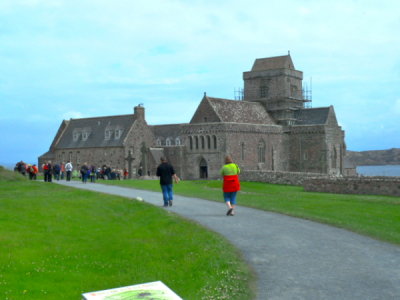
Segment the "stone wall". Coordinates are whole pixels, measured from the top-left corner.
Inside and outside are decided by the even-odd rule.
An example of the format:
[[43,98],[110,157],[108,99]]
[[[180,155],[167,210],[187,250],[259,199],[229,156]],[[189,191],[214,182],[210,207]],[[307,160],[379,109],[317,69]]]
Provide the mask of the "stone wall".
[[305,191],[316,192],[321,192],[343,194],[358,194],[379,195],[400,196],[400,177],[338,177],[330,176],[326,174],[316,173],[288,172],[279,172],[252,170],[242,170],[240,177],[241,181],[263,182],[277,184],[283,184],[303,186]]
[[290,172],[277,172],[267,171],[249,170],[245,170],[247,171],[242,171],[240,177],[241,181],[265,182],[270,183],[277,184],[300,185],[302,185],[305,180],[316,180],[320,178],[329,178],[329,176],[325,174],[317,173]]
[[316,179],[305,180],[303,184],[305,191],[324,192],[346,194],[358,194],[381,195],[400,196],[400,177],[344,177],[346,178]]

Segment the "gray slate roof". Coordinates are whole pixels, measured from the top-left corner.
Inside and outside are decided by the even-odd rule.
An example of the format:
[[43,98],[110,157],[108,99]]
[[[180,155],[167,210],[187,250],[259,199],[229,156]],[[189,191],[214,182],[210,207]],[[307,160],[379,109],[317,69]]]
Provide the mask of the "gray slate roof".
[[[99,147],[114,147],[123,146],[123,142],[128,132],[132,126],[135,120],[134,114],[127,115],[111,116],[90,118],[74,119],[70,120],[68,125],[57,144],[57,148],[76,148]],[[106,139],[106,130],[110,131],[110,137]],[[118,138],[118,131],[120,131],[120,137]],[[87,139],[84,138],[87,133]]]
[[294,69],[294,66],[290,55],[286,55],[284,56],[271,57],[267,58],[256,59],[254,63],[251,71],[263,71],[277,69],[284,69],[282,68]]
[[181,135],[181,131],[183,126],[188,125],[186,124],[168,124],[164,125],[154,125],[150,126],[150,127],[153,132],[155,137],[161,137],[166,138],[170,137],[171,138],[175,138]]
[[222,122],[246,123],[257,124],[275,124],[274,122],[265,109],[263,105],[257,102],[241,101],[207,97],[209,102],[213,108],[220,118]]
[[239,101],[205,96],[202,100],[190,123],[192,124],[196,123],[219,122],[225,122],[255,124],[268,124],[275,125],[275,123],[265,109],[263,105],[257,102]]
[[296,120],[295,125],[321,125],[326,124],[329,115],[330,109],[329,107],[324,107],[320,108],[316,108],[302,109],[295,111],[295,116]]

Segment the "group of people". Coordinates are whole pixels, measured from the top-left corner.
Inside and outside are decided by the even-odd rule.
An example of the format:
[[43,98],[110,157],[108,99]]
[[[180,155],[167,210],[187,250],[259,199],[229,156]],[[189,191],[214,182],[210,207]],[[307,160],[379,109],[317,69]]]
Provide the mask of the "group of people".
[[[68,180],[72,179],[71,178],[72,167],[72,166],[69,161],[67,164],[62,163],[60,164],[57,163],[53,164],[52,163],[51,161],[48,161],[42,165],[42,168],[45,182],[52,182],[53,178],[53,175],[55,180],[62,180],[65,178]],[[69,164],[71,168],[69,169],[68,170],[68,166]]]
[[[240,183],[239,179],[240,169],[237,164],[234,163],[231,156],[225,156],[225,163],[220,170],[220,173],[223,178],[223,195],[224,201],[227,207],[226,216],[234,216],[235,212],[237,193],[240,189]],[[165,207],[172,206],[173,202],[173,182],[178,183],[180,180],[171,164],[169,164],[166,158],[162,157],[161,162],[157,169],[156,175],[160,178],[160,184],[163,197],[163,206]]]
[[[113,169],[105,165],[97,169],[93,164],[89,166],[86,162],[80,167],[79,172],[75,170],[71,162],[52,165],[51,160],[41,166],[42,168],[45,182],[52,182],[53,175],[56,180],[65,179],[69,182],[72,177],[80,177],[83,183],[87,183],[88,180],[93,183],[98,179],[113,180],[122,178],[127,179],[129,174],[127,169],[121,170]],[[225,156],[225,165],[221,168],[220,173],[223,178],[223,197],[227,207],[227,216],[234,216],[235,210],[237,193],[240,189],[240,184],[239,180],[240,168],[233,161],[231,156]],[[163,206],[168,207],[173,205],[173,182],[178,183],[180,180],[175,171],[173,166],[169,163],[165,157],[161,157],[161,162],[157,168],[156,174],[159,178],[163,197]],[[28,174],[31,180],[37,178],[38,168],[35,164],[31,165],[21,161],[16,164],[14,170],[25,176]]]
[[57,180],[62,180],[65,178],[67,182],[74,178],[80,178],[84,184],[90,180],[90,182],[95,183],[97,179],[114,180],[119,180],[123,178],[127,179],[128,175],[127,171],[124,171],[116,169],[112,169],[111,167],[104,165],[98,168],[85,162],[83,165],[78,168],[74,168],[70,160],[65,164],[63,163],[59,164],[57,163],[53,165],[51,161],[49,161],[42,165],[43,172],[44,176],[44,181],[51,182],[53,177]]
[[22,161],[21,161],[15,164],[14,171],[18,172],[24,176],[25,176],[28,174],[30,180],[36,180],[37,178],[37,174],[39,171],[37,166],[35,165],[37,164],[28,164]]

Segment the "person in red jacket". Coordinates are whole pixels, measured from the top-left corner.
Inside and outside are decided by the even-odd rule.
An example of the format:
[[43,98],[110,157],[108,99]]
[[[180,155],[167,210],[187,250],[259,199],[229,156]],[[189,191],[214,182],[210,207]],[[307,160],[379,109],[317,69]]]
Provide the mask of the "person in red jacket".
[[237,193],[240,189],[240,183],[239,179],[240,169],[237,164],[233,163],[231,156],[225,156],[225,165],[221,168],[220,173],[223,177],[223,190],[224,200],[228,208],[227,216],[234,216],[234,209],[236,205],[236,201]]
[[33,164],[32,166],[33,172],[34,173],[33,176],[33,180],[36,180],[37,179],[37,175],[38,171],[39,171],[37,166],[35,165],[37,164]]

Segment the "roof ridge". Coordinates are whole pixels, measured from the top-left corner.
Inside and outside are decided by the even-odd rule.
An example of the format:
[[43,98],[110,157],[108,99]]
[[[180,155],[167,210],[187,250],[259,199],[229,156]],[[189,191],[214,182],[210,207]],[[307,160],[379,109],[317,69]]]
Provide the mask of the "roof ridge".
[[84,120],[95,119],[99,119],[110,118],[119,117],[134,116],[134,114],[123,114],[125,115],[120,115],[104,116],[93,117],[79,118],[71,118],[66,120],[66,121],[77,120]]

